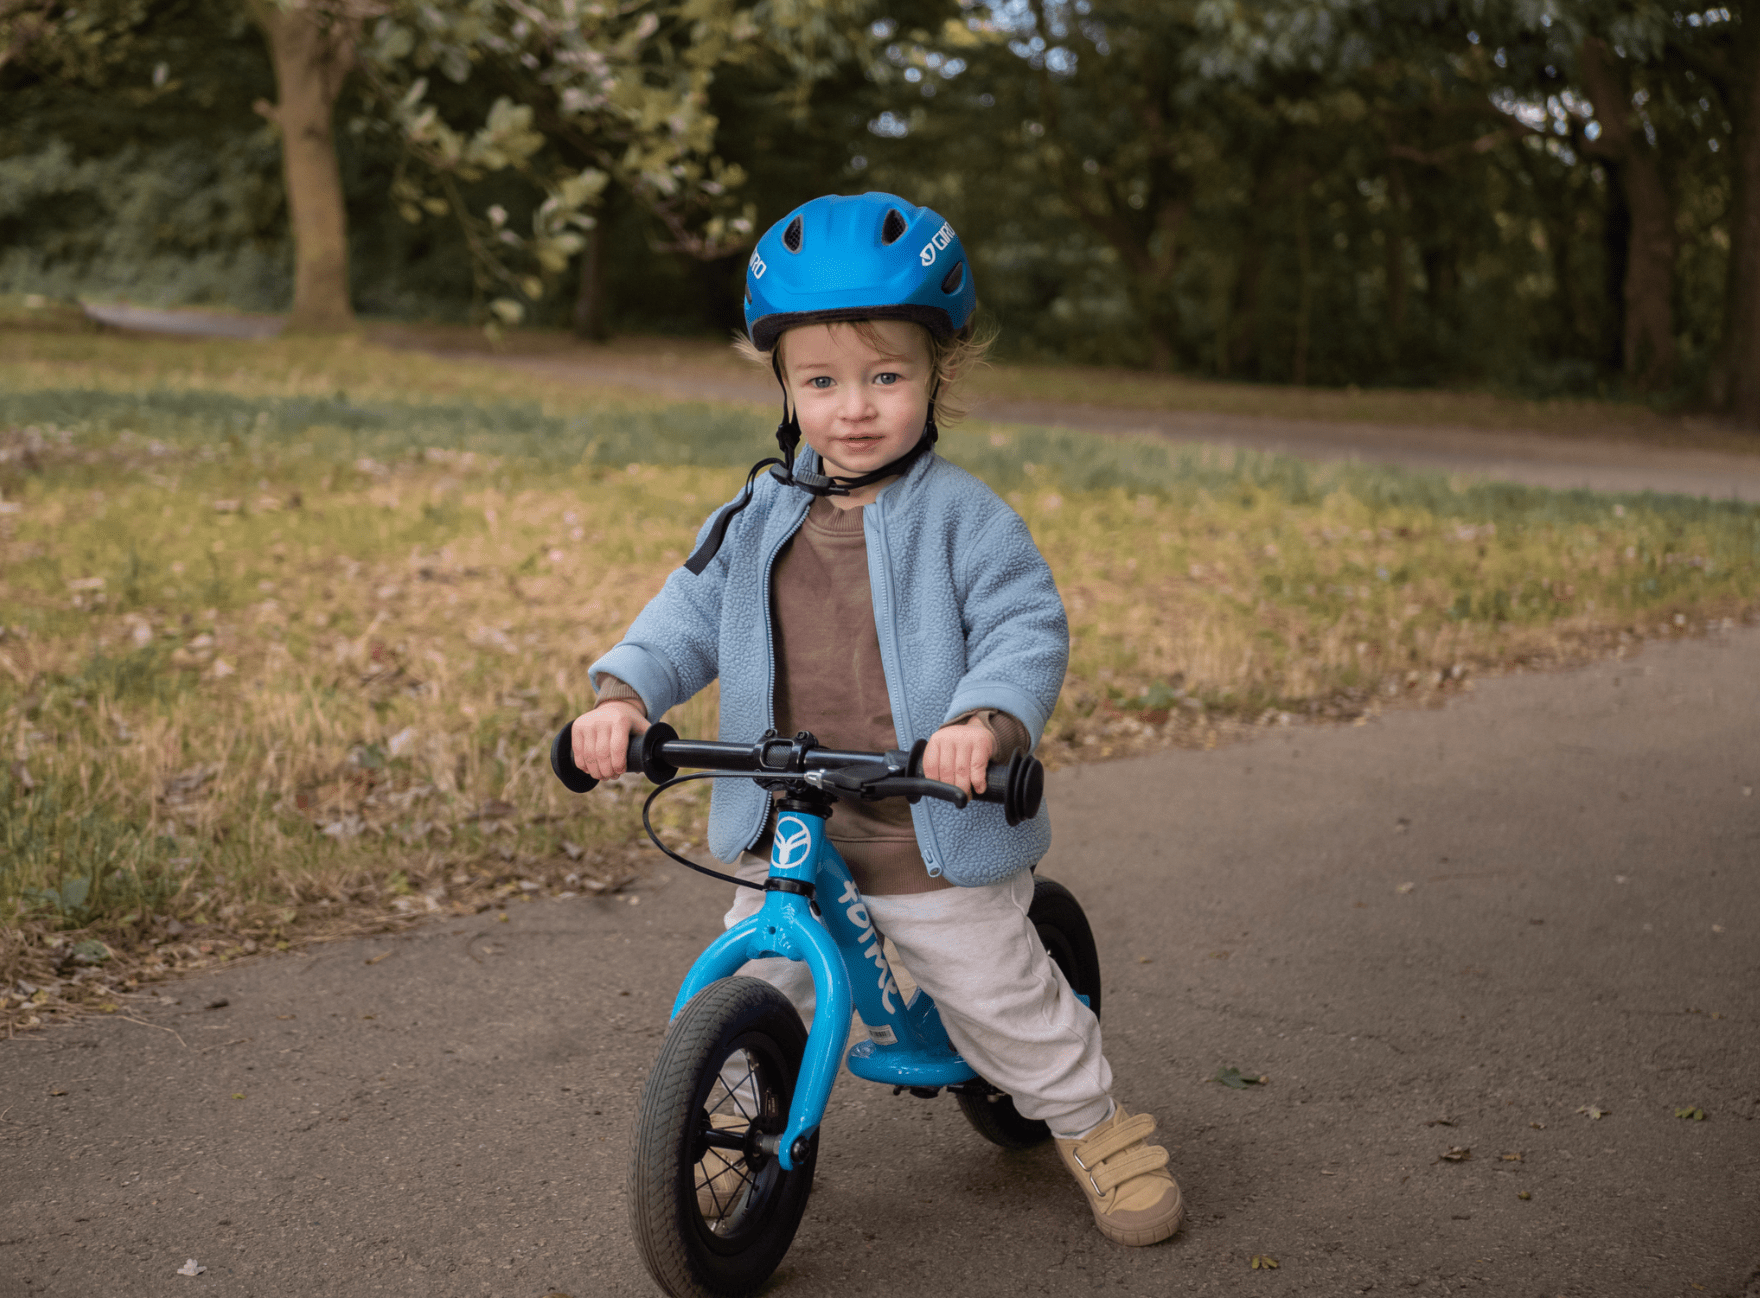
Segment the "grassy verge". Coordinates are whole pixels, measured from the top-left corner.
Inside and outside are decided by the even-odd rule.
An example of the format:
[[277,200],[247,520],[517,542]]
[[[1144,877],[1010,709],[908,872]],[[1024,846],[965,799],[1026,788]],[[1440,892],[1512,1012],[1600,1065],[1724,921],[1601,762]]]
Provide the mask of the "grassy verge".
[[[369,322],[363,333],[386,347],[315,340],[281,340],[270,346],[216,339],[92,336],[94,325],[63,302],[25,311],[17,298],[0,297],[0,327],[15,363],[86,372],[84,382],[125,384],[138,376],[172,386],[191,380],[204,388],[238,379],[252,393],[271,383],[311,394],[326,380],[357,394],[410,392],[580,402],[581,382],[468,364],[455,374],[456,362],[424,355],[426,351],[584,361],[662,377],[752,381],[751,367],[717,339],[626,337],[605,345],[585,345],[561,330],[518,330],[494,345],[476,328],[447,325]],[[1211,380],[1105,367],[998,362],[973,376],[972,395],[1012,401],[1063,402],[1147,411],[1219,414],[1261,418],[1450,427],[1622,440],[1750,453],[1760,452],[1760,438],[1712,418],[1659,411],[1639,402],[1565,398],[1538,400],[1484,391],[1312,388]],[[754,395],[767,406],[771,399],[763,382],[754,382]]]
[[[190,352],[63,335],[64,358],[0,362],[0,978],[8,1019],[26,1023],[59,1004],[109,1004],[129,980],[335,931],[568,891],[617,891],[639,868],[635,788],[573,799],[547,776],[545,743],[589,696],[583,673],[681,559],[698,524],[764,447],[763,421],[743,412],[658,403],[601,406],[572,388],[510,401],[504,372],[321,344],[228,345],[227,365],[192,367]],[[1232,730],[1311,716],[1354,717],[1396,700],[1435,700],[1481,671],[1573,659],[1751,614],[1760,602],[1760,510],[1729,504],[1452,484],[1437,477],[982,425],[946,435],[945,451],[1003,491],[1028,520],[1057,573],[1073,622],[1071,674],[1043,753],[1053,763],[1222,739]],[[681,796],[668,811],[674,841],[700,841],[702,802]],[[701,697],[673,720],[686,732],[709,732],[714,699]]]

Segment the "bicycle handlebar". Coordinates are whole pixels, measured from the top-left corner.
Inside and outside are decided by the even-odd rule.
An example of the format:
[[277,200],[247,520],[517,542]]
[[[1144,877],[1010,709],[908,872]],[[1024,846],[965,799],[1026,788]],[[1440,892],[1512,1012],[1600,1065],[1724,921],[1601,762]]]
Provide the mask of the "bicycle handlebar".
[[[920,740],[910,750],[885,753],[843,751],[820,747],[804,739],[786,739],[772,735],[753,744],[681,739],[670,725],[659,721],[640,736],[631,735],[627,766],[659,784],[676,777],[680,766],[748,775],[781,783],[798,783],[866,800],[894,796],[938,798],[964,807],[968,798],[954,786],[924,778],[920,770],[925,742]],[[974,796],[980,801],[1002,804],[1010,827],[1036,816],[1043,796],[1043,766],[1037,759],[1018,751],[1009,762],[989,766],[986,791]],[[575,764],[572,753],[572,721],[563,727],[552,744],[551,761],[555,776],[571,791],[585,794],[599,783]]]

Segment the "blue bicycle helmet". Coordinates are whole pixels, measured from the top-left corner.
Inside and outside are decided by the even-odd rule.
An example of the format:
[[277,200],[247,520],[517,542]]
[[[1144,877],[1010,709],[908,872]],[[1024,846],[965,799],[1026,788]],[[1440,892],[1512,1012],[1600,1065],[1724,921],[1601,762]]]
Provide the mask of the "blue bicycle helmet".
[[703,542],[683,566],[699,576],[719,552],[733,518],[750,503],[755,476],[768,465],[775,480],[817,495],[841,495],[907,471],[938,439],[932,392],[922,434],[911,450],[883,467],[855,478],[838,478],[794,467],[801,431],[774,348],[782,331],[800,325],[862,319],[894,319],[915,322],[944,338],[960,332],[972,320],[977,295],[965,253],[950,224],[931,210],[882,192],[850,197],[826,196],[809,201],[773,225],[760,239],[747,266],[744,313],[749,335],[758,349],[772,353],[772,366],[785,392],[783,416],[775,435],[784,458],[767,458],[752,467],[741,496],[719,514]]
[[966,255],[950,224],[934,212],[885,192],[851,196],[826,196],[809,201],[776,223],[761,237],[747,267],[744,314],[750,338],[760,350],[770,351],[781,332],[796,325],[866,318],[906,319],[921,324],[940,337],[958,333],[970,320],[976,305],[975,287]]

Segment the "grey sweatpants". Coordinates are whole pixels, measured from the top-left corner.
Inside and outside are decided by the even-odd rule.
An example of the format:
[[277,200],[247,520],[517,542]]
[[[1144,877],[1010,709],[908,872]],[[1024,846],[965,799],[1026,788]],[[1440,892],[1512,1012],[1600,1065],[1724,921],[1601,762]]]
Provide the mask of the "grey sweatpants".
[[[1022,1117],[1045,1121],[1058,1136],[1083,1134],[1110,1116],[1112,1073],[1104,1056],[1098,1019],[1073,993],[1059,968],[1050,960],[1027,916],[1033,893],[1033,875],[1025,870],[995,885],[921,893],[862,897],[875,928],[893,943],[903,968],[934,999],[954,1048],[984,1078],[1010,1095]],[[810,1026],[815,1000],[811,974],[804,963],[774,958],[749,962],[739,972],[770,982],[785,993]],[[759,910],[764,894],[742,886],[724,920],[729,927]],[[768,872],[768,862],[748,853],[737,867],[738,876],[760,882]]]

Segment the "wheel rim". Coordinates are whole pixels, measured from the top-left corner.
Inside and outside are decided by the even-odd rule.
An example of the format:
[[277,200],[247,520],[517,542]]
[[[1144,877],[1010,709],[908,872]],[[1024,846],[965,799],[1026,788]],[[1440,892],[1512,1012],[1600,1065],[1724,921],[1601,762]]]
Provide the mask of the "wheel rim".
[[1048,926],[1036,926],[1036,930],[1050,958],[1059,969],[1075,991],[1084,991],[1075,984],[1077,964],[1073,948],[1065,935],[1061,930]]
[[[757,1136],[782,1134],[787,1126],[790,1091],[785,1061],[773,1043],[764,1038],[747,1037],[736,1041],[717,1070],[709,1072],[707,1086],[698,1098],[693,1162],[687,1166],[689,1217],[701,1241],[715,1253],[741,1253],[761,1231],[779,1200],[788,1174],[776,1159],[757,1149]],[[740,1140],[742,1148],[728,1148],[722,1141]]]

